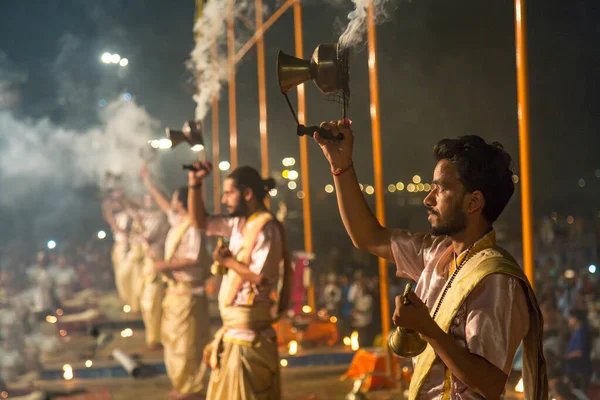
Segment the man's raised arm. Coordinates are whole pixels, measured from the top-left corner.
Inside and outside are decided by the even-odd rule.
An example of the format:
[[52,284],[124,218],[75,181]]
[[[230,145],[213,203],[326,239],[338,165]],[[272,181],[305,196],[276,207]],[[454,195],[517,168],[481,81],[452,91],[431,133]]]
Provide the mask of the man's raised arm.
[[315,139],[320,146],[330,164],[335,184],[336,193],[340,214],[346,230],[355,246],[360,249],[365,250],[377,256],[393,261],[393,256],[391,246],[391,232],[381,225],[370,209],[360,189],[353,164],[352,155],[354,138],[351,128],[351,121],[347,119],[344,121],[334,121],[321,123],[321,127],[332,132],[334,136],[343,135],[343,140],[329,140],[321,138],[315,131]]
[[196,169],[195,171],[189,171],[188,176],[188,183],[189,187],[188,196],[188,214],[193,226],[202,229],[206,229],[206,210],[202,193],[202,186],[206,177],[210,173],[212,168],[210,163],[202,163],[198,162],[193,164]]

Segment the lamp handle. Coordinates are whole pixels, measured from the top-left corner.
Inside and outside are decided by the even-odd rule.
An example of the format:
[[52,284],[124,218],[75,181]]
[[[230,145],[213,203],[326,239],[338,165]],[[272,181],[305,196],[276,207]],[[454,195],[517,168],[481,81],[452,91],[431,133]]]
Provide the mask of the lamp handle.
[[314,133],[315,131],[319,133],[320,137],[330,140],[344,140],[344,135],[340,133],[336,137],[329,131],[317,126],[307,126],[299,124],[297,128],[297,135],[302,136],[307,135],[314,138]]

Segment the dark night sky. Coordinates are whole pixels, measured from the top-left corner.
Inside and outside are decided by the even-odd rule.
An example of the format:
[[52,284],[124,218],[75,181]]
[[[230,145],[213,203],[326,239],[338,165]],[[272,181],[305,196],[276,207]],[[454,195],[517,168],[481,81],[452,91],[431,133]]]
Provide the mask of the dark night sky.
[[[21,118],[49,117],[59,125],[81,128],[96,122],[98,100],[128,91],[164,126],[178,127],[194,113],[192,74],[183,66],[193,45],[192,29],[194,0],[171,2],[155,0],[103,1],[16,0],[0,2],[0,48],[15,69],[26,74],[28,79],[20,85],[21,100],[14,112]],[[391,1],[394,9],[391,19],[378,27],[378,53],[385,182],[408,181],[416,173],[429,180],[433,167],[431,149],[438,139],[476,133],[491,141],[501,141],[513,156],[518,173],[518,135],[516,115],[516,79],[514,55],[513,2],[466,0]],[[600,166],[600,117],[598,100],[600,55],[597,45],[600,39],[600,4],[594,0],[548,1],[532,0],[528,2],[532,169],[535,213],[539,215],[556,211],[565,214],[592,216],[600,198],[600,180],[593,175]],[[294,51],[292,14],[288,11],[266,35],[270,160],[275,174],[284,156],[299,156],[293,121],[276,84],[275,61],[278,50]],[[352,105],[349,112],[357,138],[355,156],[361,182],[373,182],[366,50],[364,46],[354,53],[351,68]],[[259,166],[257,91],[255,51],[251,51],[238,69],[237,82],[240,163]],[[335,20],[345,21],[346,9],[327,6],[311,0],[304,8],[304,51],[307,56],[320,43],[336,41],[339,33]],[[308,89],[308,123],[339,117],[339,110],[310,85]],[[314,144],[310,150],[313,193],[332,180],[318,148]],[[103,51],[116,51],[131,60],[126,73],[121,76],[97,61]],[[426,218],[421,208],[402,211],[388,195],[388,224]],[[225,86],[220,105],[220,115],[222,158],[227,158],[227,90]],[[59,102],[62,89],[58,66],[63,66],[79,97]],[[333,211],[332,199],[318,202],[315,218],[322,222]],[[505,216],[518,227],[519,201],[518,190]],[[73,45],[72,58],[59,64],[56,57],[68,46]],[[331,230],[316,223],[316,233],[329,234]],[[577,186],[580,178],[587,180],[584,189]],[[205,126],[210,129],[210,117]]]

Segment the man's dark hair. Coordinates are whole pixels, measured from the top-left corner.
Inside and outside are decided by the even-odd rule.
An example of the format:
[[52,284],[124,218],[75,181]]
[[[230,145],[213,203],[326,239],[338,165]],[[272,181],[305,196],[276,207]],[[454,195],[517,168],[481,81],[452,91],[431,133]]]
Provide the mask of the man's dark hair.
[[183,186],[177,190],[177,197],[178,201],[182,203],[183,206],[186,211],[188,210],[188,188],[187,186]]
[[511,166],[512,159],[500,143],[496,142],[489,144],[478,135],[461,136],[457,139],[443,139],[434,146],[434,156],[438,162],[445,158],[455,165],[458,171],[458,178],[463,184],[468,192],[481,191],[485,200],[485,205],[482,212],[483,216],[488,222],[493,223],[503,211],[514,192],[513,172]]
[[275,180],[272,178],[263,179],[257,170],[249,166],[242,166],[231,172],[227,177],[233,180],[236,188],[241,191],[247,188],[251,189],[254,195],[259,202],[264,202],[264,199],[270,190],[275,187]]

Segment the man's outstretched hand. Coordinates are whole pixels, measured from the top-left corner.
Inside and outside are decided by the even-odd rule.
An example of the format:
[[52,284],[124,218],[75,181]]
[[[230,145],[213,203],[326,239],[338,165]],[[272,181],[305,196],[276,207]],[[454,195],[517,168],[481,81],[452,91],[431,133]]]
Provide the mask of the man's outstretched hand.
[[348,119],[345,120],[321,122],[320,127],[330,132],[336,137],[340,134],[344,136],[344,140],[330,139],[326,139],[321,137],[318,132],[314,132],[314,138],[321,148],[325,156],[329,162],[333,171],[343,169],[349,167],[352,163],[352,157],[354,137],[351,127],[352,122]]

